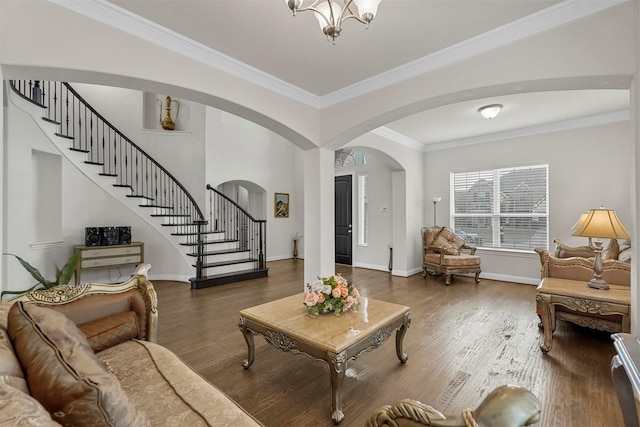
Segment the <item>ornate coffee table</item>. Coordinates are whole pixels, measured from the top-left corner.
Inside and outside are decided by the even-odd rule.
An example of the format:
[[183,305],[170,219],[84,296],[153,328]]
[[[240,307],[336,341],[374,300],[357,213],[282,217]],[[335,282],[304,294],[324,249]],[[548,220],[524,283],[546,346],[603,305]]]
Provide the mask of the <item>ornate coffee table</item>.
[[344,416],[342,409],[342,384],[348,362],[355,359],[365,351],[371,351],[379,347],[396,331],[396,354],[401,362],[405,363],[408,357],[402,350],[403,339],[411,320],[409,307],[363,297],[357,312],[348,312],[338,316],[327,314],[312,318],[307,314],[302,293],[240,311],[239,326],[248,345],[248,358],[242,363],[246,370],[252,365],[255,359],[255,347],[253,335],[258,334],[264,336],[267,342],[284,351],[296,354],[305,354],[315,359],[324,361],[329,365],[331,386],[331,402],[332,418],[335,424],[340,423]]

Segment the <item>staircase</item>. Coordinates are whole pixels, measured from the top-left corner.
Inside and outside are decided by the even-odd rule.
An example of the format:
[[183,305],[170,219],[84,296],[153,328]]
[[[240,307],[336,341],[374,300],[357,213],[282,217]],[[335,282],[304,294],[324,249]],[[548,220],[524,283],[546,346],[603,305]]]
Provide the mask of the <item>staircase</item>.
[[[231,200],[207,184],[209,203],[206,217],[192,196],[174,176],[104,118],[77,93],[68,83],[30,80],[11,80],[10,87],[23,99],[42,108],[44,122],[52,124],[56,131],[49,132],[41,126],[52,141],[71,162],[83,171],[78,162],[95,167],[95,182],[103,186],[104,180],[96,177],[107,177],[113,187],[125,189],[124,197],[137,201],[134,209],[147,210],[146,221],[155,226],[159,220],[162,232],[169,233],[168,239],[173,242],[177,239],[184,255],[195,268],[195,276],[190,279],[192,289],[196,289],[267,276],[266,260],[266,221],[255,219]],[[81,153],[80,157],[71,155],[61,147],[60,141],[67,141],[69,152]]]

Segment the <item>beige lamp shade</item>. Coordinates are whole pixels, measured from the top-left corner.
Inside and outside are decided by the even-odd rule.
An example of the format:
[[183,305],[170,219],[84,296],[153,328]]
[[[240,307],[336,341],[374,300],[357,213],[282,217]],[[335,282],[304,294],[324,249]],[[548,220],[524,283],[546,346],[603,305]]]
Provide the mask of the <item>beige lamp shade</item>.
[[620,239],[630,239],[630,235],[621,223],[616,215],[615,211],[601,208],[602,209],[593,209],[588,212],[583,220],[582,215],[576,225],[576,231],[572,234],[573,236],[599,238]]
[[579,219],[577,221],[571,228],[571,230],[576,230],[580,228],[584,223],[588,215],[588,212],[580,215]]

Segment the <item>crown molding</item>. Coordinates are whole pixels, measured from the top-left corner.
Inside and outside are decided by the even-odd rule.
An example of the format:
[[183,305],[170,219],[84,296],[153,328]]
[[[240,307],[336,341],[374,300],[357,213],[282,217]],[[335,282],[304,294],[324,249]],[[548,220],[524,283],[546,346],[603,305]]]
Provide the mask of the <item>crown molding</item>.
[[506,131],[446,142],[429,144],[424,147],[423,151],[427,152],[497,141],[508,139],[519,138],[542,134],[551,133],[613,123],[626,121],[630,120],[630,110],[622,110],[616,112],[606,113],[552,123]]
[[321,108],[325,108],[365,94],[435,70],[509,44],[519,40],[612,7],[629,0],[598,0],[594,1],[572,0],[567,0],[479,35],[463,41],[446,48],[354,84],[321,97]]
[[419,151],[425,151],[425,145],[417,140],[413,139],[384,126],[382,126],[377,128],[370,131],[372,133],[382,137],[386,139],[397,143],[412,149]]
[[320,97],[222,53],[205,45],[118,6],[105,0],[48,0],[54,3],[135,36],[173,51],[189,58],[245,80],[267,89],[315,108],[320,108]]
[[541,32],[617,5],[630,0],[568,0],[454,45],[326,95],[318,96],[242,62],[144,18],[105,0],[48,0],[56,4],[138,37],[225,72],[238,77],[279,94],[317,109],[326,108],[451,64],[480,54]]
[[424,144],[384,126],[375,129],[370,132],[388,140],[421,152],[429,152],[471,145],[530,136],[607,124],[630,120],[630,110],[622,110],[616,112],[606,113],[558,122],[494,133],[456,140],[434,143]]

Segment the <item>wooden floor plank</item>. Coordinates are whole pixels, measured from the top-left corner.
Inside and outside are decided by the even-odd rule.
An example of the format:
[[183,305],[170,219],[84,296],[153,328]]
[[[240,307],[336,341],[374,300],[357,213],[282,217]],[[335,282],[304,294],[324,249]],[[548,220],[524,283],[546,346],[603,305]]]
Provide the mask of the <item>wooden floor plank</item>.
[[[340,266],[337,270],[356,284],[363,295],[411,307],[412,321],[403,344],[409,358],[406,364],[399,363],[392,340],[371,353],[365,353],[349,364],[343,387],[344,426],[364,426],[373,409],[406,398],[418,399],[447,414],[455,414],[466,408],[475,408],[489,392],[503,384],[518,384],[530,389],[542,401],[542,420],[536,425],[547,427],[611,427],[624,425],[609,372],[610,361],[615,353],[609,334],[558,321],[552,352],[543,356],[538,347],[542,338],[535,313],[535,286],[483,280],[477,286],[471,277],[454,277],[450,286],[444,286],[442,278],[414,276],[408,278],[394,277],[384,272]],[[262,337],[256,337],[256,361],[248,371],[240,365],[246,357],[247,347],[237,325],[239,310],[303,291],[303,260],[284,260],[268,263],[270,277],[192,291],[185,282],[154,281],[159,299],[159,343],[168,347],[267,426],[331,426],[329,370],[325,363],[283,352],[268,345]]]

